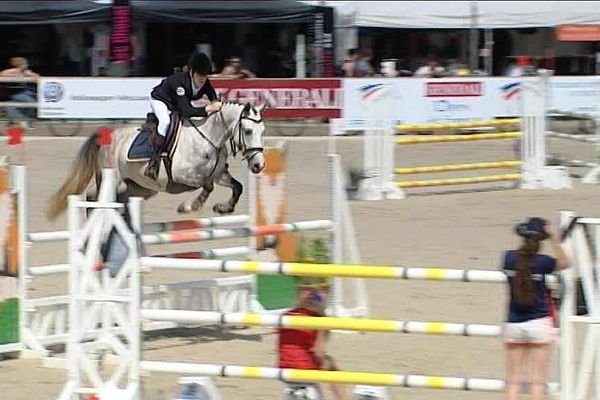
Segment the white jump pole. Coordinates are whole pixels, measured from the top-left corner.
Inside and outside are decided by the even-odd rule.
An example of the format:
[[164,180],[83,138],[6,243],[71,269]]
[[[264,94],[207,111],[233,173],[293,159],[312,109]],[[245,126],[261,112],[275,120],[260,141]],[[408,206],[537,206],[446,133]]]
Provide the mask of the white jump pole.
[[18,280],[19,304],[19,341],[26,347],[33,348],[44,356],[48,355],[48,351],[44,349],[35,341],[30,339],[28,311],[28,287],[30,279],[29,274],[27,251],[25,241],[25,234],[27,227],[27,203],[26,205],[27,183],[24,165],[11,165],[13,191],[16,195],[18,223],[18,256],[20,264]]

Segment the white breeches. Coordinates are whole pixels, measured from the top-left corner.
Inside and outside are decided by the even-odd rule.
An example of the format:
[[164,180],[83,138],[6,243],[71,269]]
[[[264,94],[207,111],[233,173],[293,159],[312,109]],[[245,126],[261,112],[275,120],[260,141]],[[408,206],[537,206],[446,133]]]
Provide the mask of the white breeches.
[[169,128],[171,112],[165,103],[159,100],[151,98],[150,101],[152,110],[158,119],[158,126],[157,130],[159,135],[166,137]]

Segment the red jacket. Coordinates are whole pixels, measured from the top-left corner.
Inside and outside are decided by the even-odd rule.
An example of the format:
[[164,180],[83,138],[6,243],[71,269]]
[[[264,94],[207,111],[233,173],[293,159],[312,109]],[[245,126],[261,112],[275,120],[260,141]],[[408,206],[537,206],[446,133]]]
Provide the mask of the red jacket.
[[[279,336],[279,345],[278,349],[279,361],[279,368],[302,369],[320,369],[319,363],[313,354],[310,350],[315,346],[318,330],[280,328],[278,332]],[[304,308],[294,308],[283,315],[313,316],[320,316],[319,314]]]

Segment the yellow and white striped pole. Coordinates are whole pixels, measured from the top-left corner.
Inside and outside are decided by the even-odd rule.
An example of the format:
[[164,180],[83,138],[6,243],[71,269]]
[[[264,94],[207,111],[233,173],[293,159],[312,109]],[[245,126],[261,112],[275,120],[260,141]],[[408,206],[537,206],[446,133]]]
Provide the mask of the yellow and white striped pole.
[[473,163],[451,164],[430,166],[412,167],[399,167],[394,169],[394,173],[398,175],[443,172],[472,170],[481,169],[504,168],[516,168],[521,166],[523,162],[516,160],[508,160],[506,161],[501,161],[481,162]]
[[512,132],[492,133],[484,134],[462,135],[436,135],[420,137],[400,137],[395,139],[395,144],[419,144],[430,143],[453,142],[460,142],[484,140],[511,139],[523,136],[521,131],[514,131]]
[[[148,372],[154,372],[221,377],[259,379],[275,379],[290,382],[303,382],[353,384],[358,384],[378,386],[396,386],[410,388],[445,389],[479,391],[499,392],[505,389],[505,381],[498,379],[472,378],[433,376],[360,372],[309,370],[271,368],[263,367],[233,366],[222,365],[183,363],[152,361],[141,361],[141,369]],[[556,390],[557,385],[553,383],[548,385],[551,391]]]
[[433,179],[426,180],[402,181],[395,182],[395,186],[402,188],[425,187],[470,184],[491,182],[512,181],[520,180],[522,174],[518,173],[514,173],[512,174],[502,174],[471,177],[455,178]]
[[258,326],[266,327],[325,330],[340,330],[366,332],[378,332],[462,336],[499,337],[502,328],[497,325],[473,324],[388,320],[353,318],[313,317],[306,316],[284,315],[241,313],[224,313],[208,311],[199,311],[159,309],[143,309],[141,312],[144,319],[156,321],[168,321],[183,324],[198,324],[203,323]]
[[192,259],[176,259],[157,257],[141,257],[141,267],[152,269],[158,268],[163,269],[173,269],[203,271],[256,273],[301,276],[368,278],[409,280],[461,281],[468,282],[477,282],[500,283],[506,282],[506,276],[503,272],[496,270],[475,270],[432,268],[419,268],[388,266],[329,264],[289,263],[246,261],[204,260]]
[[516,118],[510,119],[499,119],[485,120],[461,122],[446,122],[422,124],[404,124],[396,125],[396,130],[401,132],[412,131],[427,131],[432,130],[455,129],[474,128],[497,127],[517,125],[520,124],[520,119]]

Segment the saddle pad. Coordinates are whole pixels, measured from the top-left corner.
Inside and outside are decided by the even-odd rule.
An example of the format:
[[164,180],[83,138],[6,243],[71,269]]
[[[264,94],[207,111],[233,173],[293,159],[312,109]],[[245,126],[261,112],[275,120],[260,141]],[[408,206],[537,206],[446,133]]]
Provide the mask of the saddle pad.
[[[154,152],[152,144],[150,140],[150,133],[145,131],[140,131],[133,141],[128,151],[127,158],[128,161],[141,161],[148,160],[153,156]],[[163,158],[167,154],[163,152]]]

